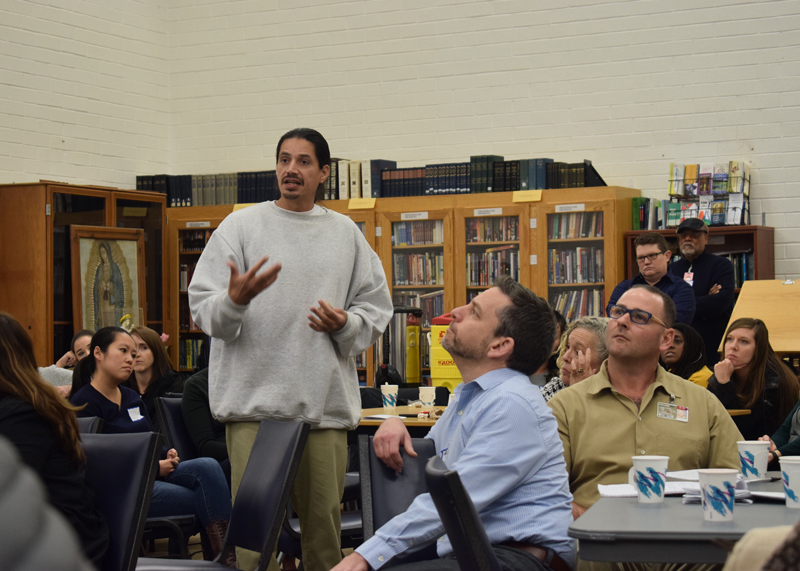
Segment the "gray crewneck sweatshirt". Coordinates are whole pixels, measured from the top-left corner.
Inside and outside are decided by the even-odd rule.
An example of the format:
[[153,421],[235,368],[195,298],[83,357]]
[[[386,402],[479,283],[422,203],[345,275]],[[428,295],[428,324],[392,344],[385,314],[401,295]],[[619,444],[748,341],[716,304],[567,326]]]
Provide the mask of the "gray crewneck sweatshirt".
[[[392,315],[392,303],[381,262],[350,218],[317,206],[311,212],[297,213],[280,208],[270,201],[230,214],[212,235],[198,262],[188,291],[192,318],[211,338],[209,393],[212,414],[221,421],[257,421],[265,418],[306,420],[315,428],[353,429],[360,419],[360,397],[353,357],[367,349],[386,328]],[[266,255],[270,257],[264,269],[280,261],[282,268],[275,282],[246,305],[236,305],[227,293],[230,271],[225,262],[233,260],[242,274]],[[321,299],[348,312],[346,326],[332,334],[316,332],[309,325],[310,308]]]

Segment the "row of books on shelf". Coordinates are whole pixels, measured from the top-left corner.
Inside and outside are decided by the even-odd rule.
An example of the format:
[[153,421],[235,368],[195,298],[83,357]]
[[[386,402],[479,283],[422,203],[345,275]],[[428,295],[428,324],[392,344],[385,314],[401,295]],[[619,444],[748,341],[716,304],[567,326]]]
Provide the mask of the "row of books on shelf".
[[181,232],[180,239],[180,253],[195,253],[202,252],[211,236],[213,229],[209,229],[205,230],[186,230]]
[[466,264],[467,286],[491,286],[500,275],[509,275],[515,280],[519,281],[519,252],[516,246],[509,245],[498,248],[493,248],[477,253],[466,253]]
[[424,286],[444,284],[444,252],[421,252],[419,253],[393,253],[394,286]]
[[202,206],[243,203],[252,203],[279,199],[279,194],[274,171],[261,171],[196,175],[141,175],[136,177],[136,190],[156,191],[166,195],[168,207]]
[[600,238],[604,237],[603,216],[603,211],[597,212],[560,213],[548,216],[548,238],[552,240],[559,239]]
[[411,306],[420,308],[422,311],[421,328],[430,328],[432,318],[444,314],[444,290],[440,290],[428,293],[424,293],[412,291],[395,290],[392,295],[394,304]]
[[675,228],[687,218],[698,218],[704,220],[710,226],[740,225],[749,223],[749,212],[748,203],[743,194],[732,194],[724,198],[707,195],[701,196],[697,202],[661,200],[639,197],[632,198],[632,230],[649,230]]
[[[413,167],[397,168],[396,161],[383,159],[357,160],[331,158],[330,175],[323,185],[323,196],[325,200],[513,191],[518,190],[606,186],[588,159],[578,163],[555,162],[547,158],[514,160],[506,161],[502,156],[482,155],[470,157],[470,161]],[[166,194],[168,207],[178,207],[261,202],[280,198],[274,170],[194,175],[137,175],[135,189]]]
[[577,247],[572,249],[549,249],[548,254],[548,278],[550,284],[567,284],[600,283],[605,281],[604,272],[604,248],[588,247]]
[[442,245],[444,241],[443,220],[422,220],[418,221],[395,222],[392,226],[392,246]]
[[601,317],[605,315],[605,290],[601,288],[599,289],[592,289],[574,290],[562,292],[552,297],[550,301],[551,307],[560,312],[568,322],[570,322],[580,317],[589,316]]
[[515,241],[519,240],[519,219],[516,215],[506,217],[480,217],[467,219],[465,223],[466,239],[468,243]]
[[193,320],[190,310],[188,300],[188,296],[183,295],[179,297],[179,327],[181,331],[202,331]]
[[196,338],[194,339],[186,339],[179,343],[179,369],[194,369],[197,365],[197,360],[200,354],[203,345],[206,341],[203,339]]
[[750,175],[748,163],[740,159],[724,162],[692,164],[670,163],[668,193],[674,196],[692,197],[702,195],[713,195],[742,194],[749,197],[750,187]]
[[741,288],[745,281],[755,279],[755,271],[754,256],[753,252],[733,252],[725,253],[717,252],[716,255],[729,259],[733,265],[734,269],[735,285],[736,288]]

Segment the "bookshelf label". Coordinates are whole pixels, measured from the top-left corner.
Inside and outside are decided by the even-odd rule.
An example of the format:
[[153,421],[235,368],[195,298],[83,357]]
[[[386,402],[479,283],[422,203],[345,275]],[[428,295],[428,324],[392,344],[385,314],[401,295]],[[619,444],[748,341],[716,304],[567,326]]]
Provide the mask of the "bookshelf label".
[[555,210],[556,213],[581,212],[585,211],[585,203],[578,203],[576,204],[568,204],[556,205]]
[[428,211],[423,212],[411,212],[401,213],[401,221],[414,220],[428,220]]
[[537,265],[538,263],[538,257],[536,254],[532,254],[531,256],[530,254],[530,265]]
[[500,207],[501,208],[490,208],[474,209],[474,217],[502,215],[504,210]]
[[187,222],[186,225],[187,228],[209,228],[210,226],[210,221],[194,221],[192,222]]
[[537,218],[530,218],[529,221],[529,226],[531,229],[535,229],[537,228],[538,220]]
[[537,202],[541,201],[542,193],[542,189],[535,189],[533,190],[517,191],[513,191],[512,196],[512,202]]
[[382,227],[378,226],[376,226],[375,229],[375,236],[377,237],[381,237],[382,235]]
[[363,209],[374,209],[376,201],[376,198],[355,198],[349,200],[348,208],[352,210]]

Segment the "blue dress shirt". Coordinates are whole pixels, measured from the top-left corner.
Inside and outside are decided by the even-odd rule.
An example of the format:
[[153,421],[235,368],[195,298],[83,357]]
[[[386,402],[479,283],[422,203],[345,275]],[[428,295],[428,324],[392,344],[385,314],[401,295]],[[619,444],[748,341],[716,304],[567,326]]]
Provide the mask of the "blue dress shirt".
[[[531,384],[528,377],[519,372],[506,368],[492,371],[469,383],[461,383],[455,390],[455,398],[426,437],[434,440],[436,451],[448,467],[457,470],[476,507],[492,545],[511,541],[524,542],[550,548],[571,565],[575,564],[575,540],[568,537],[567,530],[572,521],[571,501],[563,449],[557,430],[557,422],[542,398],[539,388]],[[396,555],[439,538],[437,549],[440,558],[453,551],[429,493],[418,496],[408,510],[392,519],[356,550],[365,558],[373,569],[378,569]]]

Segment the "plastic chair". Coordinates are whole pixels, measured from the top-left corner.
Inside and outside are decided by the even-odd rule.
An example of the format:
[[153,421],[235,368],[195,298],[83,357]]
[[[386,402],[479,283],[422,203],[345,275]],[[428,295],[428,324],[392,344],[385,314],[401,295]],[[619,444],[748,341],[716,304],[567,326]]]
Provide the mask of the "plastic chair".
[[165,443],[168,448],[174,448],[177,452],[182,461],[198,458],[198,453],[189,433],[183,420],[181,404],[182,399],[177,397],[161,397],[156,400],[156,407],[157,415],[165,437]]
[[78,430],[80,434],[95,433],[101,433],[104,422],[104,419],[94,416],[90,417],[80,417],[77,419],[78,423]]
[[459,565],[462,571],[500,571],[500,566],[475,506],[455,470],[450,470],[437,455],[426,461],[425,476],[427,486],[453,548]]
[[95,493],[97,509],[105,516],[109,529],[110,543],[100,571],[131,571],[135,568],[158,465],[157,460],[161,449],[162,435],[154,433],[95,434],[82,434],[81,446],[87,458],[86,476]]
[[221,562],[235,546],[262,553],[257,571],[266,571],[281,529],[289,496],[299,465],[310,427],[307,423],[264,420],[260,426],[238,491],[225,541],[218,557],[213,561],[152,559],[140,557],[136,571],[227,569]]

